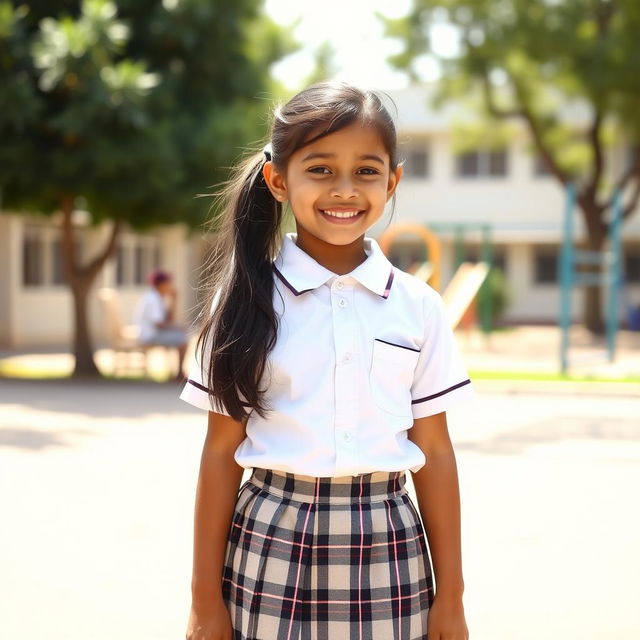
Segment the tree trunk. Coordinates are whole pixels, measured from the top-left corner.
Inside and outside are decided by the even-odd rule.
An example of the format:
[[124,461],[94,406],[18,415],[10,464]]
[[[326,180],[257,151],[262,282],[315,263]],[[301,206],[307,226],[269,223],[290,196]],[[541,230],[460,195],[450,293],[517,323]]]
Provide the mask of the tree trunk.
[[72,377],[97,377],[101,375],[95,363],[93,356],[93,350],[88,321],[87,307],[88,297],[92,287],[106,260],[113,254],[120,227],[120,221],[114,221],[111,235],[104,249],[88,264],[81,266],[76,261],[74,246],[74,231],[72,219],[74,204],[74,196],[66,195],[61,198],[61,207],[63,215],[63,267],[65,278],[71,289],[73,300],[74,334],[73,339],[73,351],[75,362]]
[[[583,309],[583,324],[593,335],[603,335],[605,331],[602,309],[602,285],[586,285]],[[606,228],[602,222],[602,213],[596,205],[590,206],[583,202],[582,207],[585,218],[587,233],[587,251],[603,252],[606,236]],[[597,265],[583,265],[580,270],[590,273],[602,273],[602,267]]]
[[92,282],[85,278],[78,278],[72,286],[74,321],[73,351],[75,359],[75,363],[73,373],[73,377],[99,377],[100,373],[95,363],[93,356],[93,348],[89,330],[87,308],[88,295],[91,289]]

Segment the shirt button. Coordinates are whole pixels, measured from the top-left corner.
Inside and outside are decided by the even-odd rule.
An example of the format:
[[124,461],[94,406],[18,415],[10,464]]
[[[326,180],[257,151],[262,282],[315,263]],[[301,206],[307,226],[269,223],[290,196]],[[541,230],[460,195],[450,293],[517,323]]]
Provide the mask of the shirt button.
[[351,441],[351,433],[349,432],[344,432],[343,437],[343,439],[347,442]]
[[351,361],[351,353],[347,352],[343,355],[342,361],[343,359],[343,362],[347,362]]
[[347,305],[348,304],[346,299],[342,298],[341,298],[338,303],[340,307],[346,307]]
[[343,289],[344,285],[343,281],[341,280],[337,280],[336,285],[337,288],[339,289]]

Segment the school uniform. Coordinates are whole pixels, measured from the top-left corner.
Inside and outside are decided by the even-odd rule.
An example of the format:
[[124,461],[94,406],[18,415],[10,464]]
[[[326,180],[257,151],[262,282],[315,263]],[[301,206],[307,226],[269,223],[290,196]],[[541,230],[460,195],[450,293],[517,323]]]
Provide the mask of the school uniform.
[[[363,238],[367,259],[348,274],[338,275],[325,268],[296,245],[297,233],[285,233],[280,250],[273,263],[274,288],[273,303],[279,318],[277,342],[267,361],[267,401],[272,410],[264,419],[252,411],[246,423],[246,437],[233,456],[240,466],[254,469],[250,478],[241,486],[227,544],[223,589],[238,640],[353,638],[380,640],[425,638],[427,614],[433,600],[433,579],[423,526],[405,487],[405,470],[417,471],[427,462],[424,453],[406,436],[415,419],[439,413],[475,396],[439,293],[421,280],[391,265],[373,237]],[[229,415],[220,402],[210,399],[203,374],[207,364],[195,356],[180,398],[200,408]]]

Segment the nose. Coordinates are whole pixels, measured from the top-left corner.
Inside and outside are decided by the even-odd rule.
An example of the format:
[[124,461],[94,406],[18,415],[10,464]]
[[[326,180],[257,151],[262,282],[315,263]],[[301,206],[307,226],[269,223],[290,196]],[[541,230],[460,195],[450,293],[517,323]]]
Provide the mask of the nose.
[[342,199],[356,198],[358,195],[357,189],[350,176],[346,176],[342,178],[336,178],[331,187],[330,196]]

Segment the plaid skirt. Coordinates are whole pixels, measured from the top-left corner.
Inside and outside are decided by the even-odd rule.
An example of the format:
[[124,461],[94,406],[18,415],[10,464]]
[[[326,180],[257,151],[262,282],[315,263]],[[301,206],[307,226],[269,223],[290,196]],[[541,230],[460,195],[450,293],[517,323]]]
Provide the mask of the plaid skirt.
[[223,595],[231,617],[235,640],[422,640],[426,638],[428,611],[434,599],[432,572],[422,523],[405,486],[405,472],[373,472],[357,476],[319,477],[255,468],[251,476],[240,488],[228,539],[223,577]]

